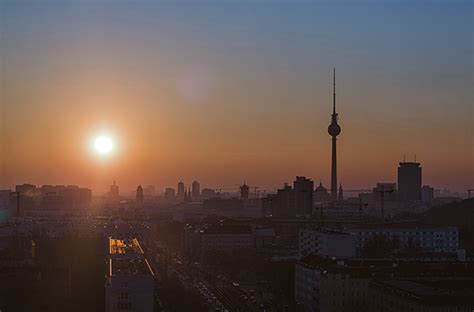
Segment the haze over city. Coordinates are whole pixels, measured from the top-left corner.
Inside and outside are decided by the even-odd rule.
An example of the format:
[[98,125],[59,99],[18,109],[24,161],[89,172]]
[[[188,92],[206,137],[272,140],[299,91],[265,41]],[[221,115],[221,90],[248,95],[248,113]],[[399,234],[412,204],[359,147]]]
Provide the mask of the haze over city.
[[474,312],[474,127],[473,92],[474,2],[470,0],[171,0],[0,0],[0,312],[350,312]]
[[[197,179],[202,185],[228,187],[246,180],[262,188],[275,189],[299,174],[330,185],[330,138],[327,133],[332,103],[332,68],[337,67],[337,103],[342,131],[338,138],[338,178],[345,188],[367,188],[380,181],[396,181],[396,167],[403,158],[420,161],[423,166],[423,183],[465,193],[474,176],[472,105],[472,1],[370,2],[329,3],[312,1],[288,2],[212,2],[10,1],[0,1],[2,36],[0,40],[1,68],[0,186],[6,189],[20,183],[83,185],[101,193],[116,179],[124,190],[133,190],[139,184],[152,184],[161,189],[182,180],[187,183]],[[91,146],[94,139],[102,135],[110,136],[114,145],[109,155],[98,154]]]

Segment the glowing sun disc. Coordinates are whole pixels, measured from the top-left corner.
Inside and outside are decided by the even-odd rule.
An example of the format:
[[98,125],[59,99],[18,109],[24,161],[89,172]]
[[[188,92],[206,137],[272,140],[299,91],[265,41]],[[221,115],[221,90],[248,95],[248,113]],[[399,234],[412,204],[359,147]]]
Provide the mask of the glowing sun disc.
[[108,154],[112,151],[113,145],[113,144],[112,140],[108,137],[104,136],[99,136],[101,137],[97,137],[94,142],[94,146],[96,150],[98,153],[103,155]]

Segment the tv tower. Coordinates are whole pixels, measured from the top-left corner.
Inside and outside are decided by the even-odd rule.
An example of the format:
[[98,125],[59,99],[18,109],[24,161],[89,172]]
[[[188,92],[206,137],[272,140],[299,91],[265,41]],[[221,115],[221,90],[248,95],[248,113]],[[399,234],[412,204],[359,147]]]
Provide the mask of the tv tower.
[[337,155],[336,146],[337,136],[341,133],[341,128],[338,124],[338,115],[336,112],[336,103],[335,80],[335,68],[333,68],[333,112],[331,116],[331,123],[328,128],[328,132],[332,138],[332,153],[331,176],[331,199],[334,203],[337,199],[338,190],[337,185]]

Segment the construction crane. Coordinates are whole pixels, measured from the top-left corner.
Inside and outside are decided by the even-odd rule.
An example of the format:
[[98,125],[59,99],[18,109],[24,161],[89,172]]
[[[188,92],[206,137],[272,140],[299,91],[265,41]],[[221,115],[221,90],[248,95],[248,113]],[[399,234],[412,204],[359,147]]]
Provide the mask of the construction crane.
[[259,197],[259,191],[258,193],[259,186],[255,186],[247,185],[244,181],[244,184],[234,184],[234,185],[239,187],[239,189],[243,187],[244,186],[248,186],[246,187],[253,189],[254,191],[253,193],[256,199],[257,198]]
[[214,189],[217,194],[222,194],[222,191],[235,191],[235,189],[233,188],[216,188]]
[[344,192],[354,193],[358,193],[373,192],[373,189],[353,189],[345,190],[344,188]]
[[384,186],[385,185],[381,185],[381,189],[373,189],[374,193],[380,193],[381,197],[381,210],[382,220],[385,220],[384,215],[384,210],[385,194],[390,194],[394,192],[394,191],[395,190],[391,189],[386,190]]
[[468,191],[468,199],[472,198],[471,197],[471,191],[474,191],[474,189],[472,188],[468,188],[467,193]]

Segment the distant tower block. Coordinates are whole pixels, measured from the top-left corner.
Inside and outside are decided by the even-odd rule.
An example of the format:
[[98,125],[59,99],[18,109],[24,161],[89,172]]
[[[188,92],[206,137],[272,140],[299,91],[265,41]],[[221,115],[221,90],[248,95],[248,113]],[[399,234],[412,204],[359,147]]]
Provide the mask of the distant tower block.
[[194,181],[192,184],[192,199],[198,201],[200,197],[200,185],[198,181]]
[[177,189],[177,195],[178,199],[183,200],[184,200],[185,196],[185,187],[184,183],[180,181],[178,184]]
[[331,118],[331,123],[328,128],[328,132],[332,138],[332,154],[331,177],[331,199],[333,202],[337,200],[338,193],[337,180],[337,153],[336,146],[337,136],[341,133],[341,128],[338,124],[338,115],[336,112],[336,103],[335,80],[335,67],[333,70],[333,112]]
[[110,186],[110,189],[109,193],[111,196],[118,197],[119,195],[119,187],[120,186],[116,185],[116,181],[114,179],[113,183],[114,184]]
[[400,201],[405,202],[405,201],[420,200],[422,199],[421,193],[422,187],[422,169],[420,163],[415,161],[416,162],[400,162],[398,169],[398,197]]
[[143,189],[141,185],[139,185],[136,190],[136,201],[138,206],[141,206],[143,203],[144,197],[143,193]]

